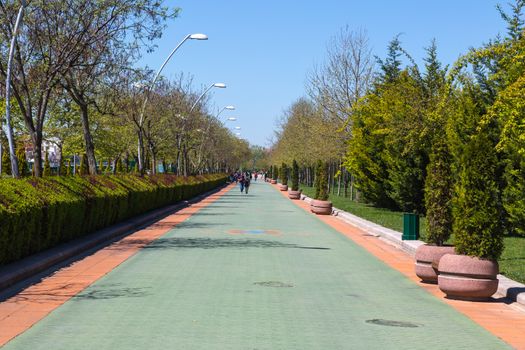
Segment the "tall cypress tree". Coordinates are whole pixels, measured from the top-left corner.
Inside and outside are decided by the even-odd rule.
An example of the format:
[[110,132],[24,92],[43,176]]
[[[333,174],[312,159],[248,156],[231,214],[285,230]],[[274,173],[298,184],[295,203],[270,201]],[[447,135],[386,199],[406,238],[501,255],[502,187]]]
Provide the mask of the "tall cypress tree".
[[434,144],[427,170],[427,175],[425,183],[425,202],[427,210],[426,216],[427,220],[427,242],[441,246],[449,239],[452,231],[452,188],[453,180],[451,168],[451,156],[444,138],[438,138]]
[[44,162],[43,175],[44,177],[52,175],[51,170],[48,153],[49,152],[45,151],[45,157]]
[[291,190],[294,191],[298,191],[299,187],[299,170],[298,165],[295,159],[294,159],[292,164],[291,179],[292,182],[291,186]]
[[89,171],[87,162],[87,158],[86,154],[83,154],[81,158],[80,165],[78,169],[78,171],[79,175],[84,176],[89,174]]
[[11,175],[11,165],[9,151],[4,146],[3,148],[2,157],[1,162],[2,160],[2,173],[6,175]]
[[30,173],[28,165],[24,146],[20,145],[17,149],[17,152],[16,152],[19,169],[20,175],[22,177],[26,177],[30,175]]
[[497,260],[503,249],[504,219],[498,192],[497,176],[498,162],[495,146],[485,129],[472,136],[463,149],[460,165],[459,180],[456,186],[456,195],[454,201],[454,218],[453,231],[455,235],[456,253],[487,259]]

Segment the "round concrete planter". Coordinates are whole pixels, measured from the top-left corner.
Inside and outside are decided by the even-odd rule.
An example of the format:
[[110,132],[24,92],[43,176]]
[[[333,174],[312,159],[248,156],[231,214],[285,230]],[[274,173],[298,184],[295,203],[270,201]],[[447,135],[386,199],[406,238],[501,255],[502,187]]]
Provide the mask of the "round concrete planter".
[[270,182],[272,184],[277,184],[277,180],[271,179]]
[[438,283],[440,290],[444,292],[449,298],[471,300],[485,300],[492,296],[497,290],[498,284],[497,274],[499,273],[498,263],[495,261],[481,259],[464,255],[448,254],[444,254],[440,260],[438,270]]
[[454,254],[454,246],[438,246],[426,244],[418,247],[415,254],[415,270],[416,274],[423,282],[437,284],[438,280],[438,277],[436,269],[438,265],[439,261],[443,255],[448,254]]
[[288,186],[287,185],[279,184],[279,187],[280,191],[286,191],[288,190]]
[[289,190],[288,192],[288,196],[290,199],[294,199],[295,200],[300,199],[301,195],[301,193],[302,192],[298,191]]
[[332,212],[332,202],[328,201],[314,200],[313,199],[310,205],[311,212],[312,212],[319,215],[330,215]]

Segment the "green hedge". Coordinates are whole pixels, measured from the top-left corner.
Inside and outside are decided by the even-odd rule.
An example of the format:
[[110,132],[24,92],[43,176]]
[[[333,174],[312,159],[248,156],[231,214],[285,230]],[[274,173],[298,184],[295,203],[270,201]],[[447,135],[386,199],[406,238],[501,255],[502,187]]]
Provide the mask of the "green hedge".
[[226,182],[226,176],[215,174],[183,178],[172,175],[163,175],[139,177],[134,175],[53,177],[21,179],[0,179],[0,266],[46,249],[145,212],[187,199],[217,187]]

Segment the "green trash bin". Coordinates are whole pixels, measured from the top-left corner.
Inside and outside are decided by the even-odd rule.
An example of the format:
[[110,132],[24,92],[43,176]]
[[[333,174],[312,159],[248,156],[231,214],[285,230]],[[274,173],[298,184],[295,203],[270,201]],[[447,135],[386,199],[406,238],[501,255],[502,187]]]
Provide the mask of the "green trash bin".
[[411,213],[404,213],[403,218],[403,231],[402,240],[419,240],[419,230],[420,226],[419,221],[419,215]]

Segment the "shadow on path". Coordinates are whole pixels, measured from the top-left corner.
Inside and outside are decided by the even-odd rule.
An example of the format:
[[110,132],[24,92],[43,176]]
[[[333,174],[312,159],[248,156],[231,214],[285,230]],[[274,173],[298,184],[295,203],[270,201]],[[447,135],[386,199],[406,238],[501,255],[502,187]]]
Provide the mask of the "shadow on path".
[[174,237],[172,238],[160,238],[148,245],[144,246],[146,242],[140,239],[133,240],[129,239],[109,249],[127,249],[128,247],[137,245],[142,246],[144,250],[180,249],[188,249],[192,248],[203,249],[209,249],[230,248],[234,249],[253,248],[285,248],[298,249],[321,250],[329,250],[332,248],[320,247],[315,247],[303,246],[275,241],[256,239],[223,239],[201,238],[188,238]]

